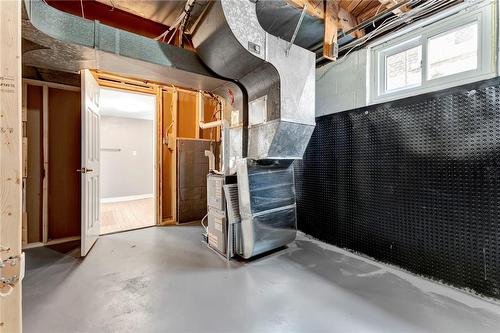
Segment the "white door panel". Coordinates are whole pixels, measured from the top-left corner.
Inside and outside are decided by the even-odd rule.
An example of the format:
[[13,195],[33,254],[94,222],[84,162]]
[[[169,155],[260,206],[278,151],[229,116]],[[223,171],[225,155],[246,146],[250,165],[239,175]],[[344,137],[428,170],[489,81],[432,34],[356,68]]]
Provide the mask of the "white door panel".
[[81,255],[85,256],[89,251],[98,238],[100,233],[100,124],[99,101],[99,85],[89,70],[82,70],[81,74],[82,96],[82,166],[80,170],[82,182],[82,219]]

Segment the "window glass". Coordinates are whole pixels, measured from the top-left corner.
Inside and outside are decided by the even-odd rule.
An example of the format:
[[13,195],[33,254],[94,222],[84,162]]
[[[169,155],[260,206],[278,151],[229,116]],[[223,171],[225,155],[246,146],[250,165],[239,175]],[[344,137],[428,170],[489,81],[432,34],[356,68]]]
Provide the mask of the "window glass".
[[458,73],[477,69],[478,63],[478,23],[476,22],[450,32],[445,33],[429,39],[428,44],[428,79],[434,79]]
[[387,57],[386,58],[385,68],[386,86],[386,90],[387,92],[421,85],[422,78],[421,75],[422,69],[421,65],[422,61],[422,46],[420,45]]

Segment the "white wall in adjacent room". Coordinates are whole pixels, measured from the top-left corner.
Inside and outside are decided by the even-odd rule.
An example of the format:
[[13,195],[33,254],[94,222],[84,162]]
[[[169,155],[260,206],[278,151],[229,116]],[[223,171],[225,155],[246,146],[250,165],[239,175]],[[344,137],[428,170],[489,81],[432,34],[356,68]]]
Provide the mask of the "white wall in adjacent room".
[[154,119],[156,99],[152,96],[102,89],[101,94],[101,198],[105,201],[119,201],[120,199],[153,197],[155,192],[155,126]]
[[111,198],[141,195],[153,195],[154,191],[154,140],[153,136],[154,124],[152,120],[113,117],[101,116],[101,184],[102,198]]

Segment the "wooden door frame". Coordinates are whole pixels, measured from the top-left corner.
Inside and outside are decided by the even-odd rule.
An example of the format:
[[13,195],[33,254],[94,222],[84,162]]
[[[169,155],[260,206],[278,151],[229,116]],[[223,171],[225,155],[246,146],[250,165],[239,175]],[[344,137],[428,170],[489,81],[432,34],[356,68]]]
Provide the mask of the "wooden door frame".
[[[59,244],[74,241],[80,240],[82,236],[72,236],[49,240],[48,237],[48,196],[49,164],[49,139],[48,135],[49,131],[49,111],[48,107],[49,103],[49,88],[78,92],[82,89],[79,87],[31,79],[22,78],[23,92],[23,113],[27,112],[27,86],[29,85],[42,87],[42,116],[43,158],[42,164],[44,169],[44,176],[42,180],[42,196],[41,200],[42,210],[42,241],[29,243],[28,244],[24,230],[27,229],[27,220],[23,219],[23,237],[22,239],[23,249]],[[23,156],[23,170],[27,170],[26,160]],[[27,155],[28,151],[24,151],[22,155]],[[23,136],[23,144],[27,141]],[[23,209],[23,217],[26,213]],[[23,116],[23,119],[27,118]]]
[[[160,86],[160,95],[163,100],[163,92],[172,93],[171,103],[172,121],[173,124],[172,129],[174,139],[173,142],[173,149],[172,160],[170,168],[171,174],[171,182],[172,186],[171,195],[171,205],[172,219],[162,220],[162,225],[175,225],[177,222],[177,185],[176,187],[177,179],[177,172],[176,168],[177,160],[176,152],[177,148],[177,134],[178,112],[178,90],[174,87],[165,87]],[[168,133],[160,133],[163,142],[163,135],[166,135],[166,140],[168,140]],[[163,106],[161,112],[163,117]],[[163,154],[163,150],[161,150],[162,156]],[[163,157],[162,160],[163,163]]]
[[162,225],[162,129],[163,125],[162,108],[162,90],[160,85],[144,81],[124,77],[114,74],[95,70],[91,70],[92,73],[101,87],[144,94],[154,95],[156,99],[156,108],[155,112],[156,126],[156,136],[155,140],[156,144],[156,156],[155,160],[156,164],[155,171],[155,191],[156,196],[155,205],[156,209],[155,220],[155,225]]
[[[101,87],[103,87],[147,94],[156,95],[157,103],[157,113],[156,117],[157,123],[157,135],[156,158],[157,166],[156,170],[157,174],[156,181],[157,198],[156,202],[157,210],[157,225],[175,225],[177,221],[177,154],[173,153],[171,170],[172,174],[172,191],[171,195],[172,199],[171,203],[172,207],[172,219],[162,220],[162,204],[163,146],[164,135],[163,130],[163,110],[164,106],[162,105],[163,93],[167,92],[172,94],[172,109],[174,126],[172,128],[174,136],[174,152],[176,152],[178,135],[178,101],[180,92],[195,95],[200,92],[194,90],[175,86],[171,84],[158,82],[153,82],[136,78],[131,78],[108,72],[96,70],[91,71]],[[220,140],[220,129],[216,134],[216,141]],[[209,140],[199,138],[199,128],[197,138],[191,138],[194,140]],[[207,93],[203,93],[205,97],[213,96]],[[198,110],[196,110],[196,117],[198,117]]]

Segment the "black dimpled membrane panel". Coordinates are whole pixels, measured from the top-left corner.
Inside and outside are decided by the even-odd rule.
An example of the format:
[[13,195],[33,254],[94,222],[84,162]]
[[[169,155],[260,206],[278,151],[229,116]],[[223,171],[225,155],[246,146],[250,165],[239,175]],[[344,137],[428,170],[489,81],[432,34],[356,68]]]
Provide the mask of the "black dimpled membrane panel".
[[364,253],[375,258],[458,287],[470,288],[484,295],[500,298],[500,78],[465,86],[317,118],[317,125],[303,160],[295,162],[298,224],[299,230],[332,244]]

